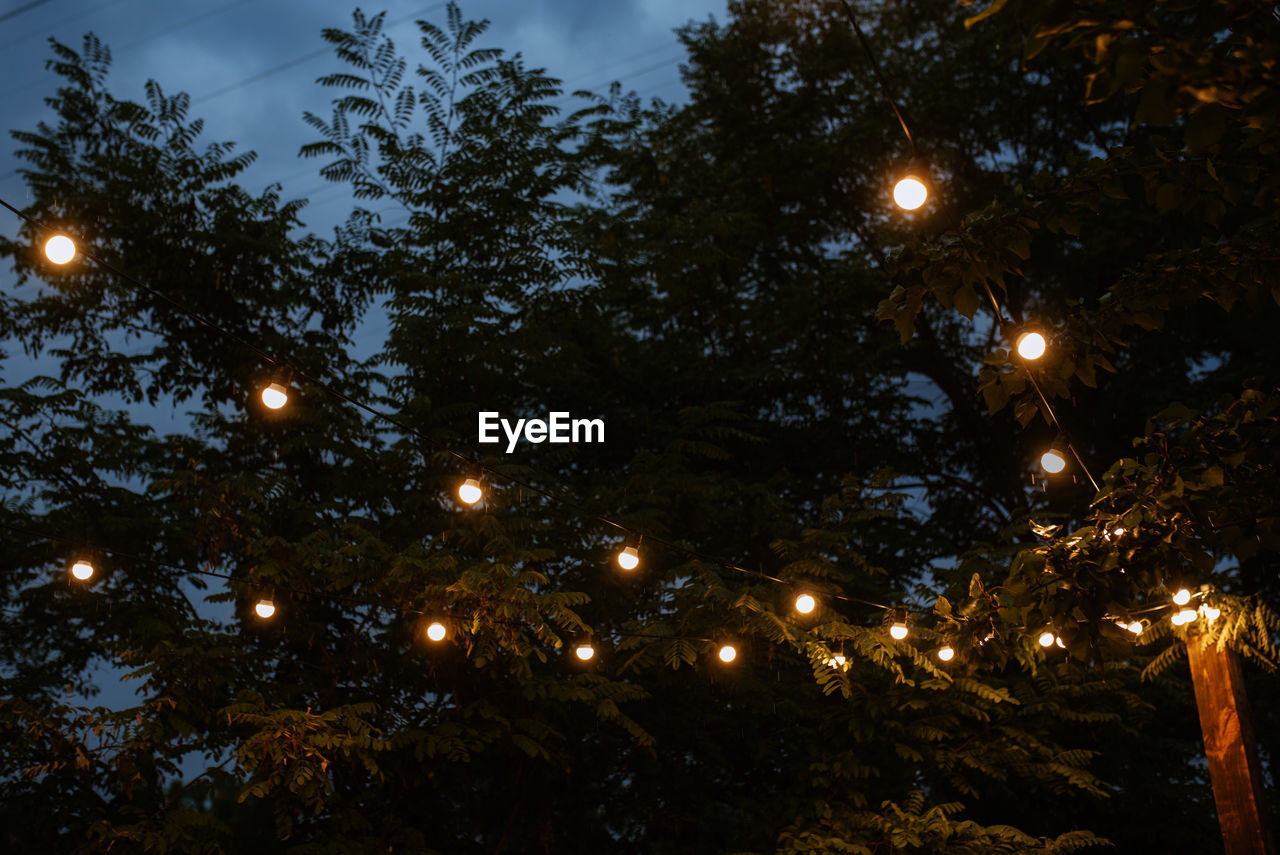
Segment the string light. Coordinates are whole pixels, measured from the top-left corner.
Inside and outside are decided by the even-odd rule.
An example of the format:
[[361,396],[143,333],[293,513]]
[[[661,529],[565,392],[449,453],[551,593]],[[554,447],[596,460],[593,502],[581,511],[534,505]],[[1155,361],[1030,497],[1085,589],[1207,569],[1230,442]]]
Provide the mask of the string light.
[[270,619],[276,613],[276,607],[271,598],[262,598],[255,605],[255,612],[257,616],[263,619]]
[[76,255],[76,246],[73,240],[65,235],[54,235],[45,244],[44,251],[47,258],[55,264],[62,265],[69,263]]
[[1056,639],[1055,634],[1049,631],[1044,631],[1038,638],[1039,645],[1046,648],[1052,646]]
[[277,410],[285,406],[288,400],[288,391],[285,386],[277,382],[272,382],[261,391],[261,399],[263,404],[270,409]]
[[586,662],[594,658],[596,652],[594,646],[588,641],[578,642],[574,649],[574,654],[579,661]]
[[1054,643],[1057,647],[1061,649],[1065,649],[1065,645],[1061,637],[1059,636],[1054,638]]
[[1024,360],[1033,361],[1043,356],[1047,349],[1047,343],[1043,335],[1037,331],[1025,331],[1018,337],[1016,344],[1016,349],[1019,356]]
[[835,653],[827,661],[828,667],[839,669],[844,669],[846,662],[846,658],[843,653]]
[[1207,622],[1213,622],[1220,616],[1221,612],[1219,608],[1206,604],[1202,604],[1199,608],[1200,614],[1205,618]]
[[718,651],[718,657],[720,661],[727,664],[733,662],[737,656],[737,649],[731,644],[726,643],[721,645]]
[[434,621],[427,627],[426,634],[429,640],[436,642],[440,642],[446,637],[447,633],[446,627],[440,621]]
[[944,646],[938,650],[936,655],[941,661],[946,662],[951,661],[955,655],[955,650],[950,646]]
[[1063,472],[1066,467],[1067,463],[1065,455],[1060,448],[1057,442],[1042,454],[1040,460],[1040,464],[1043,470],[1048,474],[1055,475]]
[[816,609],[816,601],[814,597],[807,593],[803,593],[796,597],[794,604],[795,610],[801,614],[810,614]]
[[912,211],[921,207],[928,198],[928,189],[923,180],[912,171],[896,182],[893,191],[893,197],[896,204],[904,210]]
[[458,497],[461,502],[468,505],[473,505],[479,501],[483,495],[483,491],[481,481],[478,477],[467,477],[458,489]]
[[95,574],[95,568],[88,560],[81,559],[74,562],[70,569],[71,575],[76,579],[82,581],[87,581]]
[[1195,620],[1197,616],[1196,610],[1187,608],[1189,609],[1183,609],[1176,613],[1171,619],[1173,624],[1181,626],[1191,622]]
[[1188,604],[1191,598],[1191,592],[1186,588],[1181,588],[1173,595],[1172,600],[1174,604],[1181,606]]
[[889,631],[892,638],[900,641],[906,639],[909,633],[905,610],[899,609],[895,611],[894,621],[890,627]]
[[619,566],[624,570],[628,571],[636,569],[639,565],[640,561],[638,552],[639,542],[639,538],[632,538],[623,549],[619,551],[616,559]]

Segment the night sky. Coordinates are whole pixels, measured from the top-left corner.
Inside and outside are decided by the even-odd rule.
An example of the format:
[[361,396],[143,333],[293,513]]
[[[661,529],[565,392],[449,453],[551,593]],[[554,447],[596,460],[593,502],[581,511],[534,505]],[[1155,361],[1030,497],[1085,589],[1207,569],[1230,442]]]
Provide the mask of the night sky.
[[[304,215],[309,227],[324,235],[347,214],[350,198],[345,187],[332,187],[317,175],[322,161],[299,161],[298,147],[317,138],[300,118],[307,109],[328,118],[333,94],[314,84],[316,78],[341,67],[319,34],[325,27],[350,27],[353,4],[291,0],[201,0],[177,3],[154,0],[9,0],[0,6],[0,107],[5,129],[30,129],[49,114],[42,99],[53,94],[56,77],[44,68],[50,35],[78,49],[85,33],[92,31],[113,50],[112,92],[118,97],[143,101],[143,82],[152,77],[169,93],[185,91],[192,95],[192,115],[206,118],[205,141],[231,140],[258,153],[260,159],[239,180],[253,191],[273,181],[283,183],[286,197],[305,196],[314,200]],[[522,54],[527,63],[565,81],[566,88],[602,91],[615,79],[644,96],[676,101],[685,98],[678,70],[684,53],[672,30],[692,19],[724,18],[726,0],[464,0],[460,5],[464,17],[493,22],[480,44]],[[413,63],[425,56],[417,47],[416,18],[445,23],[444,2],[390,1],[361,7],[369,15],[386,10],[388,25],[384,29]],[[8,134],[0,151],[0,196],[20,204],[26,197],[12,152],[15,146]],[[4,221],[0,228],[14,235],[17,223]]]

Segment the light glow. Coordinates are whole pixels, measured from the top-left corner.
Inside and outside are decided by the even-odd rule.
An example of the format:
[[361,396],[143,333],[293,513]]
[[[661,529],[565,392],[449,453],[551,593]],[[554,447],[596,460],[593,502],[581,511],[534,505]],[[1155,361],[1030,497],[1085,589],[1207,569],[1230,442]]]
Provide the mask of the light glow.
[[893,191],[893,197],[896,204],[904,210],[915,210],[921,207],[927,199],[928,193],[926,185],[917,177],[913,175],[908,175],[897,182]]
[[76,580],[85,581],[90,579],[94,574],[95,570],[92,564],[85,560],[78,560],[71,566],[71,573]]
[[1220,615],[1222,611],[1218,608],[1204,604],[1200,606],[1199,611],[1208,622],[1214,622]]
[[900,620],[891,625],[889,632],[892,638],[900,641],[905,639],[908,635],[909,630],[905,622]]
[[816,601],[813,596],[806,594],[800,594],[796,599],[794,604],[796,611],[802,614],[809,614],[813,612],[816,607]]
[[1040,459],[1040,464],[1044,471],[1050,474],[1060,474],[1066,467],[1066,460],[1062,453],[1056,449],[1052,448],[1043,453]]
[[944,646],[937,651],[937,655],[940,660],[944,662],[950,661],[954,658],[955,652],[953,648],[949,646]]
[[426,634],[429,640],[436,642],[442,641],[445,637],[447,633],[445,626],[438,621],[430,624],[427,629]]
[[46,242],[44,250],[46,256],[51,262],[61,265],[70,262],[76,254],[76,246],[73,240],[65,235],[55,235]]
[[737,655],[736,648],[730,644],[724,644],[719,648],[718,655],[719,659],[724,663],[731,663],[736,659]]
[[1182,588],[1175,593],[1172,598],[1173,603],[1177,605],[1184,605],[1188,604],[1191,598],[1191,593],[1187,588]]
[[577,645],[574,650],[574,654],[580,661],[585,662],[590,661],[595,655],[595,648],[588,642],[582,642]]
[[461,502],[468,505],[473,505],[481,499],[483,492],[479,479],[472,477],[465,480],[458,490],[458,496]]
[[1131,633],[1135,635],[1140,635],[1145,628],[1141,621],[1134,621],[1125,628]]
[[627,546],[620,551],[617,557],[617,564],[624,570],[633,570],[639,566],[638,548],[634,546]]
[[827,662],[827,666],[838,669],[843,669],[846,662],[846,658],[842,653],[832,654],[832,657]]
[[1171,618],[1174,625],[1181,626],[1196,620],[1197,613],[1195,609],[1182,609]]
[[1056,636],[1051,631],[1045,631],[1039,636],[1038,641],[1041,646],[1046,648],[1052,646],[1056,640]]
[[278,383],[273,382],[262,390],[261,397],[263,404],[270,409],[277,410],[285,406],[288,400],[288,395],[286,387]]
[[260,599],[255,606],[255,611],[258,616],[263,619],[269,619],[275,614],[276,608],[272,600],[268,599]]
[[1019,356],[1025,360],[1032,361],[1039,359],[1047,351],[1047,343],[1041,332],[1025,332],[1017,339],[1016,348]]

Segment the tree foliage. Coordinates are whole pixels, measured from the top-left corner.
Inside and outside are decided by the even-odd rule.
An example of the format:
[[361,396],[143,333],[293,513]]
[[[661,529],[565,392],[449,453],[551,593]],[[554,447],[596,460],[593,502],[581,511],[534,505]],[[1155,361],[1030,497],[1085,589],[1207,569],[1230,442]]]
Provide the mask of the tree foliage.
[[[1100,845],[1201,852],[1216,839],[1190,691],[1163,623],[1135,645],[1114,619],[1151,606],[1173,584],[1211,583],[1224,617],[1205,631],[1267,667],[1276,663],[1276,434],[1274,92],[1274,19],[1253,4],[1003,4],[975,11],[937,0],[857,9],[913,123],[938,201],[914,216],[890,211],[888,178],[909,152],[837,5],[750,2],[683,29],[688,104],[644,103],[617,87],[560,113],[561,82],[484,43],[486,27],[450,4],[442,25],[420,21],[420,52],[402,53],[371,14],[324,33],[339,65],[317,82],[334,94],[332,117],[306,115],[321,175],[351,187],[358,206],[331,238],[301,234],[304,203],[236,183],[253,156],[203,137],[186,98],[149,83],[142,104],[108,91],[109,50],[90,35],[79,51],[54,42],[51,67],[63,77],[45,124],[15,132],[36,218],[65,227],[147,289],[85,262],[59,270],[39,257],[34,229],[0,243],[17,276],[0,303],[6,346],[54,361],[56,372],[0,388],[3,581],[0,815],[10,847],[66,851],[1072,852]],[[508,457],[473,442],[480,409],[530,417],[556,409],[606,420],[604,446],[527,446]],[[1034,488],[1028,463],[1052,431],[1029,370],[1101,481]],[[462,509],[450,497],[466,468],[448,449],[479,453],[496,472],[480,508]],[[1034,317],[1051,335],[1051,357],[1033,370],[1009,359],[1013,327]],[[611,564],[620,539],[597,515],[650,533],[640,570],[625,578]],[[254,392],[277,375],[248,342],[294,371],[288,408],[269,411]],[[68,584],[66,561],[91,545],[99,574],[90,586]],[[123,673],[137,690],[130,702],[92,705],[93,693]],[[893,640],[882,604],[911,603],[912,636]],[[1146,818],[1173,798],[1191,808],[1154,829]],[[567,649],[589,636],[601,653],[585,667]],[[279,610],[271,623],[253,618],[253,601],[269,593]],[[799,589],[823,602],[812,618],[791,611]],[[359,362],[351,345],[382,331],[374,357]],[[1048,626],[1067,649],[1043,651],[1033,637]],[[731,668],[713,654],[728,639],[741,651]],[[449,625],[442,645],[422,636],[435,619]],[[190,408],[162,429],[154,412]]]

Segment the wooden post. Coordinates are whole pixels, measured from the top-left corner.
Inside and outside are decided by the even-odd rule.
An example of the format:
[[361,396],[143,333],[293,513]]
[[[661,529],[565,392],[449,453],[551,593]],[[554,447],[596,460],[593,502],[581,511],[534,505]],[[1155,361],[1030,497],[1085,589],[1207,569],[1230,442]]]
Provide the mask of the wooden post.
[[1219,822],[1227,855],[1275,855],[1275,844],[1270,831],[1263,777],[1257,753],[1251,717],[1239,662],[1235,653],[1229,650],[1219,651],[1214,643],[1201,643],[1200,637],[1189,636],[1186,641],[1189,661]]

